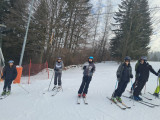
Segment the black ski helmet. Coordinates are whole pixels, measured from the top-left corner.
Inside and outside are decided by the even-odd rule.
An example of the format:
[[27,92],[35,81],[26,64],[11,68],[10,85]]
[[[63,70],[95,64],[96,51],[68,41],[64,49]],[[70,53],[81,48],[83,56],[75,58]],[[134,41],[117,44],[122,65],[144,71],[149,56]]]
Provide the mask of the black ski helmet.
[[127,55],[124,59],[125,61],[129,60],[127,61],[131,61],[131,58],[128,56]]
[[147,57],[145,56],[143,56],[142,55],[141,60],[147,61]]

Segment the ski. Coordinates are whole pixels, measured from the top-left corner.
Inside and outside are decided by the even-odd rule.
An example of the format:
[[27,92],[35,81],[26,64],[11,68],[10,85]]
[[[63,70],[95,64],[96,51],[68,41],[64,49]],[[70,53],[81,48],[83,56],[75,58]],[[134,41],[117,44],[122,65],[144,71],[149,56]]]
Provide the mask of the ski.
[[50,96],[54,96],[58,94],[56,93],[58,93],[63,89],[61,88],[56,88],[58,89],[54,89],[53,91],[54,93]]
[[126,105],[126,104],[122,102],[118,102],[120,103],[125,107],[128,109],[131,109],[131,107]]
[[1,100],[2,100],[8,97],[10,95],[4,95],[2,96],[1,94],[0,99]]
[[137,101],[130,97],[126,96],[123,95],[123,97],[134,100],[135,101],[146,106],[151,107],[149,108],[154,108],[156,106],[148,103],[150,102],[142,101]]
[[84,104],[88,105],[88,103],[86,98],[87,97],[83,98]]
[[81,98],[82,97],[77,97],[77,104],[80,104]]
[[149,92],[147,93],[153,96],[158,99],[160,99],[160,98]]
[[140,95],[141,96],[146,99],[151,101],[153,99]]
[[124,110],[126,110],[126,107],[123,107],[116,102],[115,103],[112,99],[111,101],[111,98],[107,97],[109,100],[121,109]]

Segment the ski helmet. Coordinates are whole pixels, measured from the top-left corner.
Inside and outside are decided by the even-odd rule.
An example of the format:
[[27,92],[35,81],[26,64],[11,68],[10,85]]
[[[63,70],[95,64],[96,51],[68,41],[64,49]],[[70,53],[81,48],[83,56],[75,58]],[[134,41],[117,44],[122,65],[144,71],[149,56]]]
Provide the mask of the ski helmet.
[[142,55],[141,60],[147,61],[147,57],[145,56],[143,56]]
[[9,60],[8,63],[14,63],[14,61],[13,60]]
[[125,61],[129,60],[127,61],[131,61],[131,58],[128,56],[127,55],[124,59]]
[[58,60],[62,60],[62,58],[60,57],[57,58]]
[[92,59],[93,60],[94,59],[91,55],[88,59]]

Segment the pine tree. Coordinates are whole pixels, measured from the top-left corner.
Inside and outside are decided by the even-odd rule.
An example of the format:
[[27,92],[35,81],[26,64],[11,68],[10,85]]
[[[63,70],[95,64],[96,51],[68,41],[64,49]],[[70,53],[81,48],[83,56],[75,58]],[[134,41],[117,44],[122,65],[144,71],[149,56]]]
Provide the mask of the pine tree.
[[126,55],[131,56],[132,59],[137,59],[141,56],[143,55],[147,55],[149,48],[148,46],[150,41],[150,37],[152,33],[151,22],[150,14],[149,10],[148,1],[146,0],[122,0],[121,6],[120,4],[119,7],[119,11],[116,13],[114,18],[116,22],[116,24],[112,24],[118,29],[113,30],[115,34],[115,37],[111,39],[110,44],[110,49],[112,57],[116,58],[122,61],[123,59]]

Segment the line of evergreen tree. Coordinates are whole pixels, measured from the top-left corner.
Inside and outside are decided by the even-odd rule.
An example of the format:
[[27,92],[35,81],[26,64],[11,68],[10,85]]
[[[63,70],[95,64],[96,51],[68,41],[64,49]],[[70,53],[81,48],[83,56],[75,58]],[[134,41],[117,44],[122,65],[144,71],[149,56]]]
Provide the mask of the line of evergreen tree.
[[120,61],[123,61],[123,58],[128,55],[129,57],[130,55],[132,59],[139,59],[139,57],[143,55],[147,55],[150,48],[148,46],[150,42],[150,37],[152,34],[152,27],[150,13],[149,9],[148,0],[122,0],[121,4],[119,6],[119,11],[117,12],[116,13],[114,18],[115,22],[113,25],[114,26],[114,30],[113,31],[115,35],[116,36],[112,38],[110,42],[110,52],[112,57]]

